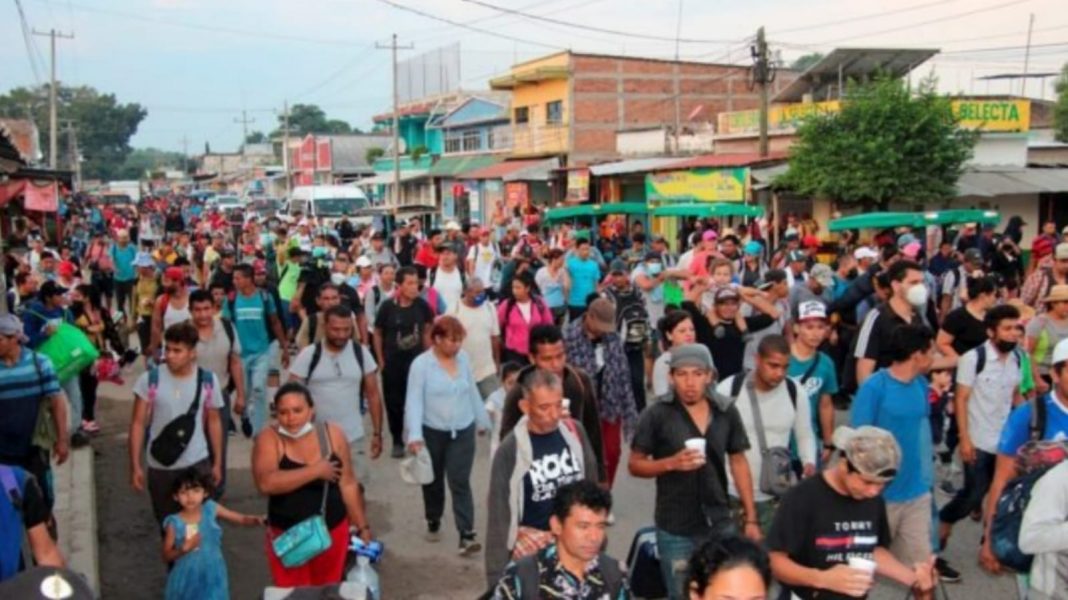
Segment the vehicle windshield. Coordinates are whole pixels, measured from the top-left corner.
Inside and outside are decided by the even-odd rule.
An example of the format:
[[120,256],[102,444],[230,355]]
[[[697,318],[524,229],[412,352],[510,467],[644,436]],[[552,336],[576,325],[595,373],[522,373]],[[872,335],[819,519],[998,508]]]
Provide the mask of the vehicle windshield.
[[315,212],[317,216],[330,217],[338,217],[346,215],[352,215],[355,211],[365,207],[367,199],[355,197],[351,198],[319,198],[314,200],[315,204]]
[[215,199],[217,204],[222,205],[240,205],[240,201],[239,198],[231,196],[220,196]]

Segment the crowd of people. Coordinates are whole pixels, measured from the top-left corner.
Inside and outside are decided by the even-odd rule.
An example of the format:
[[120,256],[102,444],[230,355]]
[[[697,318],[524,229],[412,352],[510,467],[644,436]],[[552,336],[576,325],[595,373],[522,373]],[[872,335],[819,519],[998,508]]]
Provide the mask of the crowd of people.
[[[178,195],[143,200],[135,211],[113,210],[82,197],[65,206],[65,233],[57,238],[20,220],[5,252],[6,312],[0,319],[0,477],[6,483],[0,519],[21,519],[36,563],[58,566],[51,468],[98,433],[97,385],[138,368],[129,433],[130,484],[149,496],[169,569],[166,598],[228,598],[219,519],[242,526],[265,526],[272,584],[284,587],[332,584],[344,578],[351,541],[376,539],[364,497],[377,497],[369,460],[402,459],[405,478],[421,486],[427,542],[442,541],[447,488],[458,553],[484,557],[486,598],[627,598],[651,587],[670,598],[864,598],[879,575],[928,598],[936,586],[962,577],[942,556],[956,524],[971,516],[985,528],[978,559],[990,573],[1013,570],[1027,599],[1054,598],[1066,588],[1068,468],[1062,463],[1068,444],[1068,244],[1046,223],[1023,261],[1022,219],[1014,218],[1002,234],[987,226],[883,231],[868,239],[849,231],[836,242],[820,242],[818,223],[790,216],[779,223],[682,220],[670,239],[612,217],[582,228],[504,212],[485,225],[450,220],[437,230],[421,219],[362,225],[347,218],[329,224],[312,216],[227,213]],[[612,490],[621,470],[655,485],[653,554],[637,543],[633,555],[659,563],[622,565],[602,552],[614,519]],[[266,516],[240,514],[224,506],[229,436],[254,437],[251,462],[255,487],[267,500]],[[46,346],[80,331],[100,356],[74,373]],[[476,492],[471,483],[480,433],[490,436],[489,489]],[[7,543],[0,558],[0,581],[18,572],[19,559]],[[1015,523],[1001,518],[1000,506],[1024,493]]]

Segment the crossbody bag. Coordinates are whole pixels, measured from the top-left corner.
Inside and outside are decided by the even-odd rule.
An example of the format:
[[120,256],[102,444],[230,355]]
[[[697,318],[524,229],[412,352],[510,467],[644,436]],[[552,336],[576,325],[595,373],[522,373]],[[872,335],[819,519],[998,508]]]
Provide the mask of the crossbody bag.
[[[286,568],[295,568],[305,564],[331,547],[332,539],[325,520],[325,512],[329,486],[329,482],[324,480],[321,504],[318,513],[290,527],[272,540],[272,550]],[[315,427],[321,454],[327,460],[332,452],[331,445],[325,424],[320,423]]]

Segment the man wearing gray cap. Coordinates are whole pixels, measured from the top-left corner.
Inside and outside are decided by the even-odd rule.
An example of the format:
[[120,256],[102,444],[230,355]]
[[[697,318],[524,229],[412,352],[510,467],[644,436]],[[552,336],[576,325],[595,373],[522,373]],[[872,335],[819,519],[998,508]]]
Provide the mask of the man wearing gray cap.
[[654,519],[662,574],[672,600],[688,597],[686,586],[689,557],[704,539],[733,532],[736,526],[731,514],[727,489],[727,468],[738,487],[746,524],[744,533],[756,540],[760,537],[753,495],[752,477],[745,452],[751,447],[739,413],[731,400],[710,393],[714,372],[711,352],[702,344],[687,344],[671,348],[670,374],[674,394],[670,401],[651,404],[642,414],[632,442],[628,468],[634,477],[656,479],[656,499]]
[[469,356],[481,397],[485,399],[501,385],[496,373],[500,364],[501,335],[499,322],[493,305],[489,303],[483,281],[477,277],[472,277],[466,280],[463,293],[459,301],[448,309],[447,314],[457,317],[466,332],[462,348]]
[[767,540],[773,575],[795,598],[829,600],[864,597],[871,591],[876,572],[913,589],[919,598],[928,598],[934,584],[933,558],[910,566],[899,562],[889,550],[890,534],[885,501],[880,497],[885,487],[897,475],[902,453],[892,434],[876,427],[863,426],[855,429],[840,427],[835,431],[834,442],[837,449],[837,460],[819,476],[805,479],[783,497]]

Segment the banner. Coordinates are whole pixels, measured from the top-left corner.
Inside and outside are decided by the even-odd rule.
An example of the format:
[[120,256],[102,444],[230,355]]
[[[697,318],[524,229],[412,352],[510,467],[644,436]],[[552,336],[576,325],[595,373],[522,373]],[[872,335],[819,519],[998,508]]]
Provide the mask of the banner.
[[[838,112],[841,104],[837,101],[800,103],[776,105],[769,108],[768,123],[768,131],[778,131],[794,129],[807,117],[813,114]],[[745,110],[720,113],[717,118],[717,134],[722,135],[751,134],[759,132],[759,110]]]
[[1030,130],[1030,100],[956,100],[951,103],[954,116],[958,119],[961,128],[985,131],[1012,132],[1025,132]]
[[580,203],[588,201],[589,197],[589,180],[590,178],[589,169],[574,169],[568,171],[567,192],[566,201],[570,203]]
[[57,212],[58,208],[58,202],[57,185],[55,181],[50,181],[42,185],[29,181],[23,190],[24,194],[24,209],[43,212]]
[[525,207],[528,202],[528,184],[525,182],[507,182],[505,185],[505,195],[507,206],[510,210],[521,207]]
[[744,202],[747,198],[749,190],[749,167],[706,169],[653,173],[646,175],[646,200],[651,201],[688,202]]

